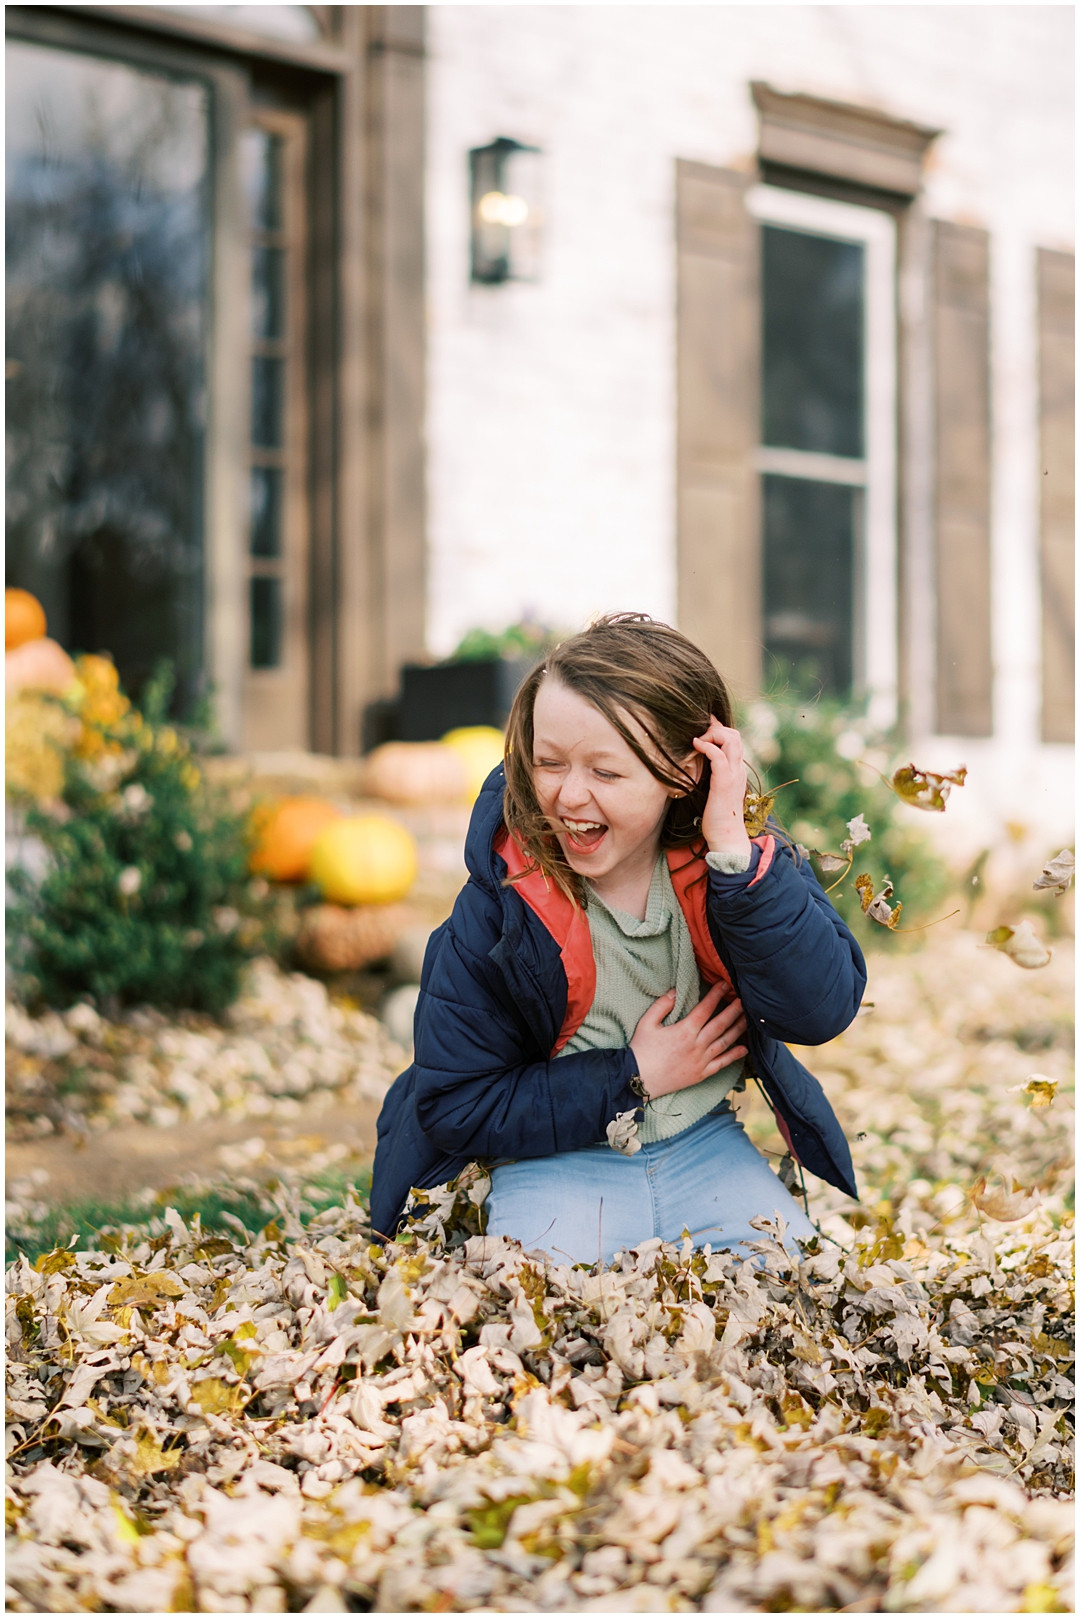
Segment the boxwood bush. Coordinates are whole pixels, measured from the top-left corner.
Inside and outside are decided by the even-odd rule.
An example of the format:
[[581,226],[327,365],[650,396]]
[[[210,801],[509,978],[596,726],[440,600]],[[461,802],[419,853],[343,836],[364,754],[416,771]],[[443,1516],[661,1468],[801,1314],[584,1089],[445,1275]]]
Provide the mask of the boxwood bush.
[[208,787],[186,740],[165,720],[172,684],[171,672],[164,667],[146,689],[141,713],[123,698],[96,721],[88,704],[80,741],[65,755],[62,797],[48,805],[30,801],[21,809],[25,832],[44,852],[34,872],[17,867],[9,873],[8,933],[17,988],[28,1002],[64,1007],[84,997],[111,1011],[133,1002],[221,1013],[238,994],[243,963],[269,944],[267,886],[248,877],[247,824],[224,796]]

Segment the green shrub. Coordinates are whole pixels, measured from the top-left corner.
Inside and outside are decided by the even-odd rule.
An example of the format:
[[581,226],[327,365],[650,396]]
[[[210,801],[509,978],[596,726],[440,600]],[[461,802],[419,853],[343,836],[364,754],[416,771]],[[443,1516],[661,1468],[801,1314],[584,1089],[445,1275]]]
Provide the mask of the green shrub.
[[208,788],[185,741],[164,720],[171,689],[171,674],[163,669],[147,690],[141,715],[134,710],[96,728],[93,748],[76,749],[65,758],[63,798],[53,806],[30,805],[25,812],[25,832],[45,846],[38,876],[16,867],[8,880],[15,902],[7,911],[16,981],[27,1001],[64,1007],[86,996],[105,1007],[139,1003],[220,1013],[238,996],[243,963],[268,945],[266,884],[249,880],[246,825],[224,797]]
[[[815,701],[770,701],[750,704],[740,723],[765,787],[778,789],[773,812],[794,841],[808,848],[837,853],[848,834],[847,822],[862,813],[872,832],[871,840],[856,848],[853,869],[830,892],[832,903],[865,943],[882,944],[892,940],[888,930],[864,918],[853,879],[864,871],[873,878],[876,892],[889,877],[904,908],[900,927],[916,926],[934,919],[950,885],[947,870],[926,836],[901,813],[899,800],[868,764],[887,775],[898,761],[895,739],[875,733],[860,709],[823,699]],[[823,874],[817,862],[812,863],[826,889],[838,876]]]

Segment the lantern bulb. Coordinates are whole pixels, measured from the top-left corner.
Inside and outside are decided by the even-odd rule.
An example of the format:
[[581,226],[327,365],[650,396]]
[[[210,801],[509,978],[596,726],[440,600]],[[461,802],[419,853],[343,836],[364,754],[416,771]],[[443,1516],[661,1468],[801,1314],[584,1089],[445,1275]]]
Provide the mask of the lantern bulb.
[[485,194],[480,200],[478,207],[480,219],[485,223],[502,225],[509,228],[513,228],[524,223],[528,217],[529,211],[528,205],[523,198],[494,191]]

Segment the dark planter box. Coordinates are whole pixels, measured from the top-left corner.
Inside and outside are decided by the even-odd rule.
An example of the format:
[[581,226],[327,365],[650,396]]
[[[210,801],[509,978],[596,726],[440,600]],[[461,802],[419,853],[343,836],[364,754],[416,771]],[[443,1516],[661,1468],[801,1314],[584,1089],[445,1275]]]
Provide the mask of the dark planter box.
[[447,731],[461,726],[488,725],[501,728],[505,725],[515,693],[535,663],[528,660],[494,659],[429,665],[405,665],[402,670],[402,690],[397,708],[396,739],[404,741],[428,741],[440,739]]

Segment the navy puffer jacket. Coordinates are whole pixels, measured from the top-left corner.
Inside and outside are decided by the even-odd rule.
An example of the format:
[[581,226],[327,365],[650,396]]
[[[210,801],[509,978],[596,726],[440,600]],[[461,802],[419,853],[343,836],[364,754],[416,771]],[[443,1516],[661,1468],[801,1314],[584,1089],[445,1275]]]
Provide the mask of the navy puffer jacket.
[[[637,1068],[630,1048],[602,1049],[552,1056],[567,1016],[569,985],[562,944],[516,888],[503,886],[508,866],[494,845],[505,832],[502,814],[504,777],[501,765],[488,777],[472,815],[465,851],[469,878],[449,918],[428,941],[415,1020],[414,1063],[394,1081],[380,1114],[371,1199],[372,1228],[393,1237],[411,1188],[444,1184],[471,1161],[549,1156],[602,1142],[611,1119],[641,1105],[629,1083]],[[848,1144],[819,1083],[787,1049],[785,1042],[811,1046],[831,1040],[851,1023],[860,1005],[867,975],[859,946],[825,895],[808,865],[784,844],[768,839],[768,854],[755,845],[749,871],[733,875],[709,871],[705,911],[711,942],[744,1006],[748,1027],[747,1072],[758,1076],[795,1155],[809,1170],[852,1196],[857,1196]]]

